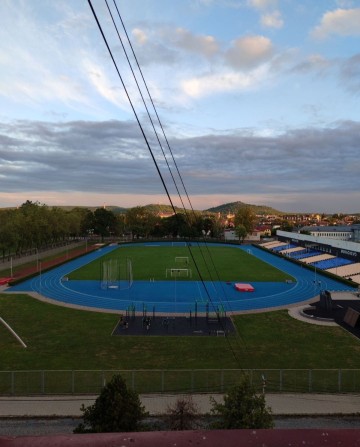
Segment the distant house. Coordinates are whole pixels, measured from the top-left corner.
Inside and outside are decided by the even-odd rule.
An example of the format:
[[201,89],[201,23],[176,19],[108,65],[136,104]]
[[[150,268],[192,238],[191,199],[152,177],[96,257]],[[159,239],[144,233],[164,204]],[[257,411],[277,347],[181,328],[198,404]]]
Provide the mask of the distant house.
[[[239,239],[235,232],[236,231],[232,228],[228,228],[224,230],[224,237],[225,241],[239,241]],[[260,236],[261,232],[256,230],[254,230],[251,234],[247,234],[247,235],[245,239],[247,241],[260,241]]]
[[259,232],[260,234],[260,236],[269,237],[271,236],[271,231],[272,227],[269,225],[258,225],[255,230]]

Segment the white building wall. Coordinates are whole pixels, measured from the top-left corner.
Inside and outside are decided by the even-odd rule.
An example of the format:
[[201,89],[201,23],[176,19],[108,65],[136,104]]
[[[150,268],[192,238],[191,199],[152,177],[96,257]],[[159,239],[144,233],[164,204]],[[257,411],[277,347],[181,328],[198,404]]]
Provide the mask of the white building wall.
[[277,230],[276,235],[286,238],[290,240],[293,239],[300,241],[305,241],[310,242],[327,245],[341,249],[359,253],[360,251],[360,244],[355,242],[349,241],[344,241],[331,238],[316,236],[307,235],[299,233],[288,232],[280,230]]

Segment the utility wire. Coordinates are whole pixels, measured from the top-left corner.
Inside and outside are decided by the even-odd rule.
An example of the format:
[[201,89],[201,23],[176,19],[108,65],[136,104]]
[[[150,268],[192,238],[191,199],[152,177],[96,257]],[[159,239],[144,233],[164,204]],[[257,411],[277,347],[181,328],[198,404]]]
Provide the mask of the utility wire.
[[[172,208],[175,216],[177,214],[176,209],[172,200],[168,189],[148,140],[137,113],[122,77],[119,69],[99,20],[92,4],[91,0],[87,0],[98,27],[109,53],[118,75],[138,124],[147,147],[150,153]],[[135,58],[136,60],[149,96],[162,130],[170,152],[173,158],[176,168],[192,210],[194,212],[187,192],[169,144],[151,96],[136,57]],[[211,297],[193,254],[188,244],[187,244],[193,261],[200,279],[203,285],[209,300],[212,304],[212,305],[215,310]],[[134,77],[136,79],[135,75],[132,68],[125,49],[108,5],[107,0],[105,1],[125,53],[130,67]],[[184,205],[173,175],[171,174],[185,211],[186,214],[186,209]],[[114,0],[115,5],[124,28],[126,30],[121,17],[120,13]],[[162,149],[165,160],[167,160],[159,139],[157,135],[158,141]],[[232,351],[235,358],[237,358],[237,355],[229,342]],[[154,124],[151,119],[154,130],[157,136]],[[141,91],[139,84],[136,80],[139,91]],[[169,164],[167,162],[168,169],[171,171]],[[144,104],[145,102],[142,93],[141,94]],[[150,116],[147,106],[146,108],[148,115]],[[135,55],[131,43],[130,44],[134,55]],[[127,32],[126,33],[127,37],[130,42]]]
[[[178,166],[160,118],[137,57],[132,44],[121,14],[115,0],[113,2],[133,56],[135,61],[143,83],[160,127],[165,141],[173,162],[193,215],[195,216],[195,212]],[[175,186],[188,222],[189,228],[191,224],[191,219],[186,209],[180,192],[169,164],[152,119],[151,115],[147,106],[143,95],[125,47],[110,9],[107,0],[105,0],[111,18],[127,60],[129,66],[136,84],[155,134]],[[192,251],[191,246],[187,244],[188,249],[206,293],[214,311],[217,311],[212,300],[197,264]],[[212,255],[205,238],[203,236],[203,240],[209,257],[224,296],[226,298],[226,292],[221,281]],[[208,272],[212,284],[217,293],[220,303],[222,299],[214,285],[214,279],[202,249],[201,245],[197,243],[200,253]],[[230,313],[232,313],[230,302],[226,299]],[[246,343],[243,339],[242,341],[246,348]]]

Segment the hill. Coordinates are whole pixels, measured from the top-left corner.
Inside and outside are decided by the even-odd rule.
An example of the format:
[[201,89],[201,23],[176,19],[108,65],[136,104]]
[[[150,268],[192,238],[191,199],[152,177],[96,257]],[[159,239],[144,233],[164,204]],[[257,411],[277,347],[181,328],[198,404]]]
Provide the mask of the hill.
[[273,208],[267,206],[261,205],[255,205],[247,204],[238,200],[237,202],[231,202],[207,209],[206,211],[211,212],[225,214],[230,214],[234,213],[241,208],[246,207],[250,207],[256,215],[283,215],[284,213]]

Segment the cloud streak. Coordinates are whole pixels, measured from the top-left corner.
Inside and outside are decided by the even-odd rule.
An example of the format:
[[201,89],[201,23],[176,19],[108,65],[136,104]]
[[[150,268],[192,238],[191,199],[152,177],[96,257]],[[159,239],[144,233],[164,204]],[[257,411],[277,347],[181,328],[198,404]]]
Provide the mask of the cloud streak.
[[332,35],[349,36],[355,36],[360,35],[360,8],[346,9],[339,9],[327,12],[323,16],[320,23],[312,32],[312,36],[317,39],[324,39]]
[[[360,164],[358,157],[358,138],[360,124],[352,122],[342,122],[331,128],[321,129],[300,129],[289,131],[279,136],[265,137],[233,132],[225,135],[204,134],[195,138],[169,140],[186,186],[193,196],[208,194],[210,201],[212,196],[224,195],[239,195],[278,196],[280,201],[282,196],[291,194],[303,197],[314,193],[319,195],[336,193],[351,194],[358,179]],[[112,194],[141,194],[146,196],[164,193],[160,180],[135,123],[111,120],[102,122],[70,122],[59,124],[32,122],[21,122],[1,126],[0,141],[0,175],[3,181],[3,193],[21,193],[25,191],[64,192],[80,192]],[[154,144],[154,153],[170,191],[176,193],[159,150]]]

